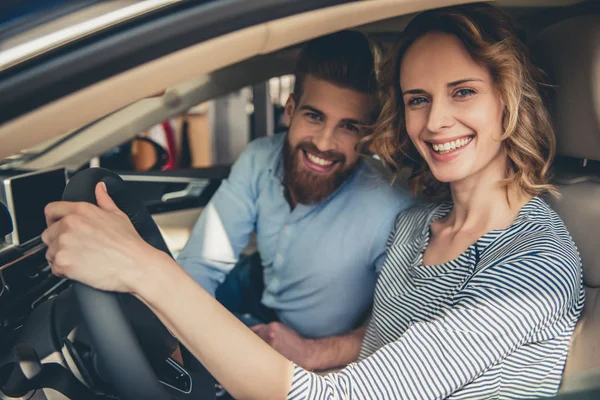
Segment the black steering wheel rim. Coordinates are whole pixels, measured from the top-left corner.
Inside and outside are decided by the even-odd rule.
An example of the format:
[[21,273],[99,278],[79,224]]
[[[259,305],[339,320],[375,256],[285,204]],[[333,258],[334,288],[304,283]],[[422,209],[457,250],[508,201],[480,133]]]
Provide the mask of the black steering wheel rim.
[[[152,367],[152,361],[159,362],[169,356],[177,344],[176,340],[152,312],[140,301],[131,295],[100,291],[75,281],[73,285],[74,296],[81,312],[83,322],[87,328],[98,359],[97,372],[111,383],[114,389],[121,399],[127,400],[142,399],[164,399],[169,398],[167,391],[159,381]],[[121,210],[127,215],[142,238],[156,248],[170,254],[157,226],[143,204],[127,188],[125,182],[116,174],[103,168],[91,168],[82,171],[70,179],[63,194],[63,201],[96,203],[95,190],[97,183],[104,182],[110,195]],[[124,308],[132,309],[138,320],[143,320],[142,324],[132,322],[132,315],[126,315]],[[156,340],[146,344],[145,349],[140,343],[140,338],[147,336]],[[144,335],[136,334],[136,328],[145,330]],[[149,360],[148,353],[154,350],[152,356]]]

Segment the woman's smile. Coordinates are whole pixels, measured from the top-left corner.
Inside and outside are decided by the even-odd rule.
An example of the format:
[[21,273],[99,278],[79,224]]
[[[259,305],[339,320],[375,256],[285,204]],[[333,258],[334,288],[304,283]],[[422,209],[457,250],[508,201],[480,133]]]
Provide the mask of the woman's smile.
[[447,183],[472,181],[481,179],[500,182],[504,177],[505,168],[501,165],[495,169],[496,164],[505,164],[505,156],[500,157],[502,146],[501,141],[494,139],[502,136],[503,103],[499,92],[494,85],[494,80],[490,72],[474,61],[461,41],[455,35],[433,32],[420,37],[407,51],[400,66],[400,86],[403,92],[406,132],[422,156],[436,180]]
[[477,135],[467,135],[456,138],[444,139],[433,139],[424,141],[432,159],[439,162],[446,162],[454,160],[465,152],[470,146],[475,139]]

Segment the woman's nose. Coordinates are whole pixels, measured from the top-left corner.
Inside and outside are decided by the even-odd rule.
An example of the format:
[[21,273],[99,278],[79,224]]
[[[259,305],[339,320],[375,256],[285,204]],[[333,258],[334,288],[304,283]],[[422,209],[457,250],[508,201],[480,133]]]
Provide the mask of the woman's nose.
[[452,110],[450,105],[443,101],[434,101],[431,106],[429,115],[427,123],[427,127],[430,132],[435,133],[439,132],[454,125],[454,119],[452,115]]

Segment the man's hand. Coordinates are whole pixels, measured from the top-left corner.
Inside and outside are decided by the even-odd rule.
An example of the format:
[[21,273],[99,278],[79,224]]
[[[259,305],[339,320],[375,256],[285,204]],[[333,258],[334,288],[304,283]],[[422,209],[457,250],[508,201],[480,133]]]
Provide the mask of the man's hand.
[[273,322],[269,324],[262,324],[251,327],[252,330],[273,348],[288,359],[301,367],[309,370],[314,369],[314,340],[303,338],[291,329],[278,322]]
[[343,335],[317,339],[304,338],[291,329],[278,322],[274,322],[266,325],[262,324],[251,327],[253,331],[272,347],[288,359],[303,368],[309,370],[326,370],[345,366],[357,359],[363,338],[366,331],[366,326],[362,327]]
[[156,257],[159,252],[146,243],[138,234],[127,216],[117,207],[108,194],[104,182],[96,185],[97,206],[88,203],[58,202],[49,204],[45,210],[46,219],[48,227],[42,234],[42,240],[48,247],[46,257],[51,264],[53,273],[73,279],[102,290],[126,292],[133,292],[135,284],[145,272],[143,266],[153,263],[152,257]]

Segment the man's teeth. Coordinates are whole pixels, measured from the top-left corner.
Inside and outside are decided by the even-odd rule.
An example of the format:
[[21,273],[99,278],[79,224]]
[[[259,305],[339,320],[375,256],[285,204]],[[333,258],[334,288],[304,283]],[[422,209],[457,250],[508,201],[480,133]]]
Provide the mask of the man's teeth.
[[444,154],[456,149],[464,146],[469,143],[472,139],[472,137],[467,137],[469,138],[465,138],[440,144],[432,144],[433,149],[440,154]]
[[333,161],[323,159],[312,154],[307,152],[305,152],[305,153],[310,161],[318,165],[323,166],[328,166],[333,164]]

